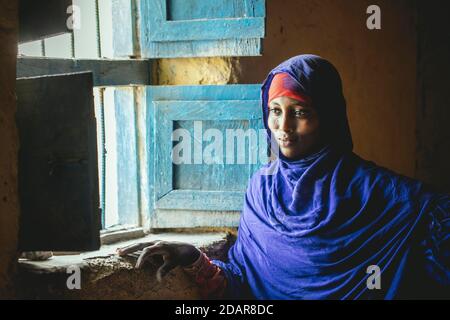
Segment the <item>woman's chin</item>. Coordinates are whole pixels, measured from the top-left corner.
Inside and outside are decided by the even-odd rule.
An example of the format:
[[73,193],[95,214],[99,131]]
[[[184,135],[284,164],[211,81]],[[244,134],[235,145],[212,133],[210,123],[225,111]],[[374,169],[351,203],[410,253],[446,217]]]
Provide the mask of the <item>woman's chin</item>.
[[315,152],[314,149],[310,148],[308,150],[304,150],[297,145],[290,147],[284,147],[280,144],[280,151],[282,155],[286,158],[290,160],[299,160],[308,156]]
[[283,156],[291,160],[296,160],[301,158],[301,154],[299,154],[298,150],[294,150],[294,148],[284,147],[280,146],[280,150]]

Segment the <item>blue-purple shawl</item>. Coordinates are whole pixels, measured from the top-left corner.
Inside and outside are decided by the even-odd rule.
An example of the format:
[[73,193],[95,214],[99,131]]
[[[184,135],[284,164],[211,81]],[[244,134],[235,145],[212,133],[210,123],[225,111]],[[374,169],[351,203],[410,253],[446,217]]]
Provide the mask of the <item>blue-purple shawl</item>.
[[[262,105],[265,126],[267,130],[267,95],[273,75],[280,72],[287,72],[299,83],[306,95],[310,96],[319,114],[322,129],[328,144],[316,153],[297,161],[291,161],[281,156],[254,174],[249,183],[241,216],[237,240],[229,250],[227,262],[212,260],[225,271],[228,282],[227,298],[286,299],[389,299],[412,298],[450,298],[449,230],[450,226],[450,196],[430,191],[423,183],[397,174],[361,158],[352,152],[353,145],[346,115],[346,106],[339,74],[328,61],[313,55],[301,55],[289,59],[270,72],[262,87]],[[376,271],[372,265],[380,269],[380,289],[374,288]]]

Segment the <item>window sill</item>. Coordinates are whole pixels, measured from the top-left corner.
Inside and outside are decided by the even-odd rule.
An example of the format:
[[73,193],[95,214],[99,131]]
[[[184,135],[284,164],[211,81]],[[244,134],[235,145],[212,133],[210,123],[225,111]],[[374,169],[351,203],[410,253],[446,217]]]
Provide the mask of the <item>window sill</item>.
[[144,229],[140,227],[132,227],[128,228],[124,227],[117,230],[109,230],[111,229],[102,230],[100,234],[101,245],[103,246],[117,243],[130,240],[134,240],[145,237]]
[[150,234],[130,240],[115,242],[114,240],[119,237],[123,239],[124,232],[132,235],[143,234],[142,229],[136,227],[136,230],[126,230],[105,234],[106,241],[102,238],[103,244],[100,249],[96,251],[73,254],[68,254],[58,255],[58,253],[48,260],[42,261],[32,261],[24,259],[19,259],[19,265],[20,269],[35,273],[45,274],[48,273],[57,273],[61,272],[66,273],[67,268],[71,266],[77,266],[81,268],[89,267],[91,262],[96,259],[107,259],[116,256],[117,260],[126,259],[118,257],[115,252],[117,248],[126,246],[134,243],[158,240],[175,241],[179,241],[192,244],[200,248],[201,250],[215,258],[226,253],[218,253],[216,246],[225,246],[229,248],[229,236],[223,232],[201,233],[183,234],[174,232],[170,233]]
[[[190,243],[198,247],[212,259],[226,260],[226,256],[229,248],[234,242],[235,237],[224,232],[196,233],[184,233],[168,232],[170,233],[150,234],[141,238],[102,246],[100,250],[96,251],[77,254],[55,256],[46,261],[32,261],[20,259],[18,264],[17,283],[17,298],[22,299],[84,299],[88,300],[111,299],[201,299],[197,285],[181,268],[175,268],[165,276],[160,284],[156,279],[156,271],[159,266],[149,262],[141,269],[135,269],[134,265],[137,260],[133,257],[120,257],[115,254],[116,249],[133,243],[156,240],[179,241]],[[80,290],[69,290],[67,282],[73,273],[73,266],[77,266],[80,270],[81,282]],[[71,266],[71,273],[66,273]]]

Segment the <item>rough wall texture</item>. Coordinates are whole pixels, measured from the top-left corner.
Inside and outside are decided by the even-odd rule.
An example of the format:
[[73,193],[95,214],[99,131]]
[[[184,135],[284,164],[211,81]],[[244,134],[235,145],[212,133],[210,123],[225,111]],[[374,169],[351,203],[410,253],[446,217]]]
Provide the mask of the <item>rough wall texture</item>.
[[134,269],[135,261],[130,261],[114,256],[104,258],[89,259],[83,265],[79,265],[81,278],[80,289],[68,289],[67,282],[70,275],[66,273],[67,268],[57,268],[44,272],[20,266],[17,284],[18,297],[22,299],[79,299],[88,300],[123,299],[127,300],[142,299],[199,299],[199,294],[195,283],[179,268],[172,271],[159,283],[156,279],[155,275],[157,268],[155,264],[148,264],[145,268],[138,270]]
[[15,64],[17,52],[17,1],[5,0],[0,0],[0,79],[0,144],[1,148],[0,155],[0,298],[9,298],[12,294],[12,286],[11,282],[16,254],[19,209],[18,204],[17,181],[17,153],[18,141],[15,123],[15,112],[16,108],[15,91],[15,80],[16,68]]
[[213,85],[236,83],[236,75],[239,69],[238,59],[232,58],[213,57],[211,58],[194,58],[172,59],[160,59],[155,61],[153,65],[153,83],[160,85],[198,85],[215,84]]
[[[200,299],[198,288],[191,278],[180,268],[176,268],[167,274],[160,284],[156,279],[156,270],[163,263],[161,259],[155,259],[145,264],[143,269],[133,269],[137,258],[129,257],[122,258],[114,255],[103,257],[85,259],[82,263],[76,264],[80,269],[81,283],[80,290],[74,289],[70,290],[66,287],[69,275],[67,271],[67,265],[61,265],[55,264],[52,268],[43,267],[38,263],[20,263],[17,278],[17,297],[24,299],[81,299],[85,300],[124,299],[128,300],[135,299],[141,300],[150,299]],[[211,259],[219,259],[227,262],[226,255],[230,246],[235,242],[236,238],[234,234],[228,234],[225,239],[200,247]]]
[[409,176],[414,176],[415,150],[416,62],[417,45],[413,1],[405,0],[380,0],[375,3],[381,7],[382,29],[371,31],[366,28],[367,8],[374,1],[334,0],[267,0],[266,36],[264,40],[264,49],[262,57],[250,57],[240,59],[242,71],[238,79],[239,83],[261,83],[272,68],[291,56],[307,53],[318,54],[330,60],[338,69],[342,77],[348,108],[348,114],[354,141],[355,152],[365,158]]

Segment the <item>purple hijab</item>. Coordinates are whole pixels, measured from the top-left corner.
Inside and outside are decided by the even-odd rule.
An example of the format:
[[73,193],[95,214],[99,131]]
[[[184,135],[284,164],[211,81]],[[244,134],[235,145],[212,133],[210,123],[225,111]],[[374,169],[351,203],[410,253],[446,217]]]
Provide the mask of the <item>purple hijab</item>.
[[[225,271],[228,282],[227,298],[286,299],[373,299],[449,297],[450,282],[449,257],[450,197],[429,192],[421,182],[404,177],[362,159],[352,152],[353,145],[346,114],[346,106],[339,74],[329,61],[314,55],[301,55],[289,59],[270,72],[262,87],[262,107],[267,133],[267,106],[268,90],[274,74],[284,71],[297,80],[304,93],[310,97],[320,116],[321,129],[329,143],[316,153],[300,160],[291,161],[281,156],[254,174],[249,183],[241,216],[236,243],[229,250],[227,262],[212,260]],[[380,272],[380,282],[376,280],[376,267]],[[273,169],[274,174],[267,174],[267,168]],[[378,290],[376,282],[382,286]]]

